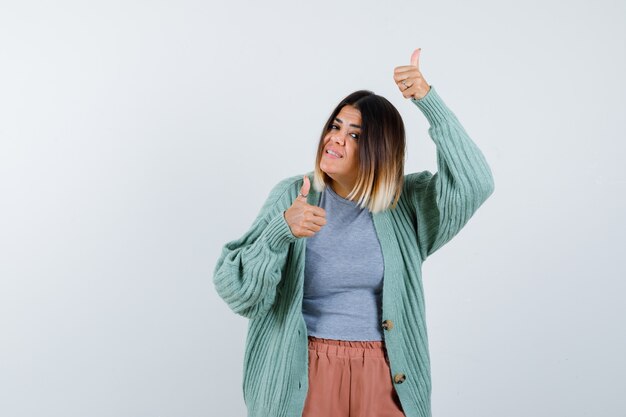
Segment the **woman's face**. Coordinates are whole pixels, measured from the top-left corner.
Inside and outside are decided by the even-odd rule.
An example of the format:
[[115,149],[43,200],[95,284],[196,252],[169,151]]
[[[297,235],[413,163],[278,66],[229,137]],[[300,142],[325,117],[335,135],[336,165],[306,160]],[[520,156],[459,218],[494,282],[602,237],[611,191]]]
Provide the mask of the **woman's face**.
[[[361,131],[361,114],[359,110],[350,105],[346,105],[340,110],[324,138],[324,151],[320,163],[320,169],[332,178],[342,188],[346,191],[350,190],[356,181],[358,175],[359,165],[358,143]],[[334,151],[339,156],[329,153],[330,150]],[[332,188],[337,191],[336,187]]]

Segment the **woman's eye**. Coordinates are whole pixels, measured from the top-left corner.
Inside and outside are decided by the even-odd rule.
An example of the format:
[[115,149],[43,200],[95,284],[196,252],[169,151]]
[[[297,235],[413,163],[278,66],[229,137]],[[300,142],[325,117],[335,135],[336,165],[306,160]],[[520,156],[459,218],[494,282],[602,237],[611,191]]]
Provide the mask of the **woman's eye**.
[[[332,130],[336,128],[336,129],[340,129],[339,128],[336,124],[332,124],[329,129]],[[354,133],[350,134],[354,136],[351,136],[355,139],[357,139],[359,138],[359,134],[357,133]]]

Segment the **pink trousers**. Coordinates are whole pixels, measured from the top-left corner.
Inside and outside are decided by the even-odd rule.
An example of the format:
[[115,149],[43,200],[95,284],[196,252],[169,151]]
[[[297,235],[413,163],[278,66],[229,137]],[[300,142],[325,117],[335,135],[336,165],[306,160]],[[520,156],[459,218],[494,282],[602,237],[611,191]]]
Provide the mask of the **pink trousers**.
[[345,341],[308,336],[309,374],[309,387],[302,417],[405,417],[398,397],[394,388],[384,341]]

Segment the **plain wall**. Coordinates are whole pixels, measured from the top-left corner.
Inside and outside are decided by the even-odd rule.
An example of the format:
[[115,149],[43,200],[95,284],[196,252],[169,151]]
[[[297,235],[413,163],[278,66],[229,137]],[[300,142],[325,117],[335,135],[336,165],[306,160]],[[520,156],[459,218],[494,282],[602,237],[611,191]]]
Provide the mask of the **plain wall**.
[[8,417],[158,417],[243,416],[242,367],[247,320],[232,313],[214,290],[211,275],[223,244],[246,232],[272,187],[283,178],[312,171],[319,132],[333,107],[348,93],[364,87],[388,98],[402,113],[407,131],[406,173],[436,169],[436,150],[422,112],[399,92],[393,80],[393,68],[408,64],[413,49],[421,47],[420,69],[483,152],[495,177],[495,192],[456,237],[425,262],[423,269],[432,366],[434,416],[519,417],[625,417],[623,396],[626,365],[624,234],[626,201],[625,144],[626,3],[616,1],[442,2],[372,1],[263,2],[141,1],[39,2],[0,2],[0,415]]

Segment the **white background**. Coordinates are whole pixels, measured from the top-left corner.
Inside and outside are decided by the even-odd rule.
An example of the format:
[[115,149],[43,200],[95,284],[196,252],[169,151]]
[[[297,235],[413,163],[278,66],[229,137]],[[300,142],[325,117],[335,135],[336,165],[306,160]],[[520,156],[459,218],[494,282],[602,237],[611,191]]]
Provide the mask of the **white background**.
[[319,132],[331,110],[346,94],[364,87],[388,98],[404,116],[408,143],[406,172],[436,170],[435,147],[420,109],[401,96],[392,78],[394,67],[408,64],[413,49],[421,47],[420,71],[462,123],[493,169],[496,190],[455,239],[426,261],[423,268],[432,363],[433,416],[520,417],[626,416],[624,396],[626,365],[624,234],[626,201],[625,144],[626,3],[622,1],[496,1],[384,2],[370,1],[263,2],[149,1],[66,2],[1,1],[0,13],[0,416],[141,417],[244,416],[242,365],[247,320],[232,313],[213,289],[212,273],[222,245],[246,232],[272,187],[283,178],[312,171]]

